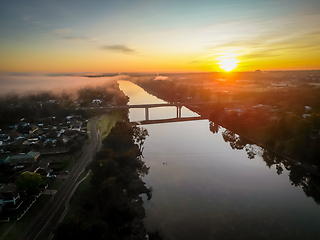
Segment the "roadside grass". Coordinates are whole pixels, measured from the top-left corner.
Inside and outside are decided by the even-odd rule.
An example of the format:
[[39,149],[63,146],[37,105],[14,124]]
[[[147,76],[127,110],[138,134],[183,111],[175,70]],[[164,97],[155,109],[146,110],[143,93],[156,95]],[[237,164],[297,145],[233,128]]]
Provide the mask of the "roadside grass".
[[[82,182],[79,185],[71,199],[69,205],[69,210],[65,218],[66,219],[77,216],[83,211],[84,205],[88,203],[88,198],[90,198],[91,194],[91,189],[92,187],[90,183],[91,176],[90,172],[89,172],[86,179]],[[116,123],[118,121],[123,119],[123,115],[121,111],[113,111],[103,116],[102,118],[97,125],[97,127],[101,134],[101,140],[108,136],[109,133],[112,128]],[[84,172],[78,180],[80,180],[85,176],[86,172]],[[92,213],[93,215],[98,213]],[[88,128],[89,130],[89,126],[88,124]],[[89,207],[91,206],[86,206]]]
[[28,211],[21,219],[20,221],[14,221],[0,224],[0,236],[1,234],[0,240],[13,240],[17,239],[20,235],[28,226],[31,223],[35,216],[37,216],[42,210],[45,206],[50,200],[52,196],[48,195],[41,195]]
[[91,186],[90,182],[91,176],[90,173],[87,178],[79,185],[71,199],[69,205],[70,207],[68,212],[65,218],[66,219],[70,217],[74,216],[78,214],[82,211],[83,207],[83,205],[86,201],[90,195],[90,190]]
[[121,111],[117,110],[115,110],[103,116],[103,117],[99,122],[97,126],[101,134],[101,139],[103,139],[107,137],[111,129],[115,124],[118,120],[122,120],[123,119],[123,115]]

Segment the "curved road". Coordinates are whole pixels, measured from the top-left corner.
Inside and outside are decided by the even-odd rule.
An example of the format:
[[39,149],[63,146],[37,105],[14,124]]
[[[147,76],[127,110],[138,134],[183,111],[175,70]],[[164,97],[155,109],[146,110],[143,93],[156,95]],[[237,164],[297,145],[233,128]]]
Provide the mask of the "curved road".
[[71,195],[76,184],[78,178],[82,172],[85,168],[88,162],[91,161],[93,156],[99,147],[100,142],[99,137],[97,131],[97,124],[101,118],[98,118],[91,121],[91,125],[90,129],[91,139],[90,144],[84,147],[82,155],[72,170],[68,175],[59,188],[56,193],[51,199],[45,207],[33,221],[29,225],[24,232],[20,235],[19,240],[34,240],[47,239],[50,234],[48,227],[52,228],[58,223],[59,217],[56,216],[59,209]]

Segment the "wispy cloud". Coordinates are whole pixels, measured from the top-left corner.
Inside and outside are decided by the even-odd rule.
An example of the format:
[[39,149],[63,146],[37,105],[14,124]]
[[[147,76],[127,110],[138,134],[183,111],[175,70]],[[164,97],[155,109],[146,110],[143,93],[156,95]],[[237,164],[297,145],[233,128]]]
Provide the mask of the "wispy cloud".
[[101,47],[103,49],[109,51],[117,52],[121,53],[130,54],[136,54],[137,52],[137,51],[124,45],[105,45]]
[[[208,49],[214,51],[222,51],[228,49],[239,49],[241,55],[246,58],[253,59],[269,57],[276,57],[284,54],[296,52],[311,51],[311,50],[318,51],[320,48],[319,41],[320,33],[316,31],[311,30],[303,32],[300,32],[300,34],[296,34],[295,32],[275,33],[270,33],[262,34],[257,37],[249,39],[243,38],[236,39],[220,44],[215,44],[207,48]],[[241,54],[242,50],[244,54]]]
[[96,39],[92,38],[85,37],[81,37],[73,36],[76,34],[73,34],[71,29],[54,29],[50,32],[53,34],[60,37],[61,39],[70,41],[74,41],[91,42],[99,42]]
[[63,39],[73,41],[82,41],[93,42],[97,42],[97,40],[92,38],[81,37],[77,37],[65,36],[67,37],[63,37]]

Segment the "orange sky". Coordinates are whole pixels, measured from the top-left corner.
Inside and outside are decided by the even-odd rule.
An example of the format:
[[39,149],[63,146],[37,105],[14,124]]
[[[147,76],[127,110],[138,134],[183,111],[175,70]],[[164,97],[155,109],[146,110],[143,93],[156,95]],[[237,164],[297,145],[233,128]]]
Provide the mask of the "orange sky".
[[237,71],[278,70],[320,69],[320,1],[310,0],[305,1],[291,0],[289,5],[287,0],[272,1],[229,1],[225,3],[218,1],[146,1],[108,1],[93,4],[85,1],[62,1],[42,2],[32,1],[2,2],[0,9],[0,71],[18,72],[31,71],[60,72],[136,72],[147,71],[162,72],[223,71],[224,69]]

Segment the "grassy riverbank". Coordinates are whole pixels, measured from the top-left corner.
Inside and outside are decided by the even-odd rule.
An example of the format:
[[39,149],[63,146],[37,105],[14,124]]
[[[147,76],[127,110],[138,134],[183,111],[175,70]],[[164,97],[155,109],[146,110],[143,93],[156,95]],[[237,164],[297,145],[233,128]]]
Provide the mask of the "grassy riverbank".
[[100,132],[101,136],[101,140],[102,140],[107,137],[110,132],[110,131],[117,121],[119,121],[123,120],[123,111],[119,110],[115,110],[117,111],[113,111],[103,116],[99,122],[97,126],[97,127]]

